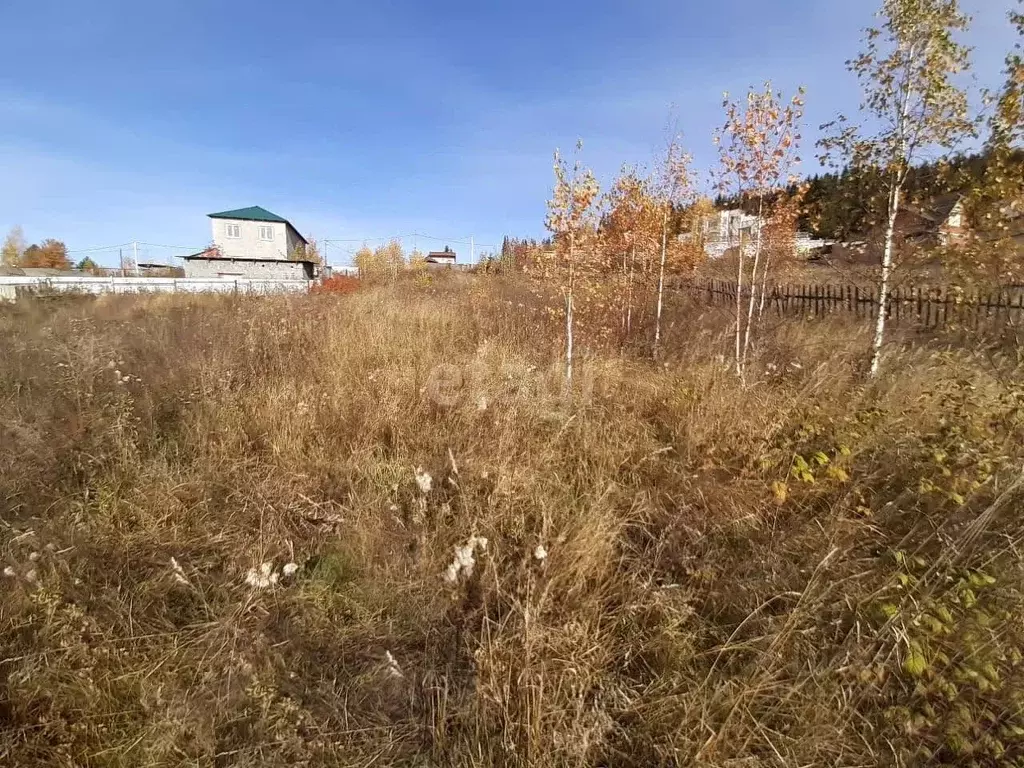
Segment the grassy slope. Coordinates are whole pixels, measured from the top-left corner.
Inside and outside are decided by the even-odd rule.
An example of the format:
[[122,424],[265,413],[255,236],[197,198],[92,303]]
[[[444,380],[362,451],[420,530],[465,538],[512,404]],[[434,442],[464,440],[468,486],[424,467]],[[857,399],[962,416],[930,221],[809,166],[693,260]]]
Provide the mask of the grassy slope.
[[[864,331],[836,324],[790,322],[767,331],[751,386],[742,389],[717,356],[729,348],[722,318],[674,307],[664,366],[597,349],[580,365],[576,392],[568,400],[559,383],[557,325],[511,287],[483,281],[433,293],[408,289],[299,299],[123,298],[64,305],[20,305],[0,312],[0,563],[10,570],[0,583],[0,763],[14,765],[677,765],[865,765],[930,762],[1008,764],[1024,755],[1019,497],[1013,488],[1023,452],[1021,368],[1010,353],[929,348],[894,354],[884,380],[868,386],[856,375],[864,352]],[[264,562],[303,566],[268,590],[246,585],[246,572]],[[487,537],[470,574],[444,579],[455,549],[474,536]],[[433,478],[427,494],[416,481],[417,466]]]

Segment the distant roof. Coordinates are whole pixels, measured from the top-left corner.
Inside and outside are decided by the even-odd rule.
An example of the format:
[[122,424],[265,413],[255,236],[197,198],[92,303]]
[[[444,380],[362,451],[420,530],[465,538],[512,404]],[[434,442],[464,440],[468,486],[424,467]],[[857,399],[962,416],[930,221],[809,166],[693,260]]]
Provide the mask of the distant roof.
[[284,223],[292,228],[304,243],[309,243],[288,220],[259,206],[252,206],[244,208],[207,214],[209,218],[218,219],[228,219],[280,223]]
[[956,192],[938,196],[918,206],[907,206],[924,217],[936,223],[943,223],[947,221],[955,208],[963,200],[963,193]]
[[271,222],[289,223],[286,219],[271,212],[259,206],[250,206],[250,207],[208,214],[209,218],[234,219]]
[[439,251],[429,252],[426,257],[427,259],[436,258],[456,259],[457,257],[456,252],[449,250],[445,251]]

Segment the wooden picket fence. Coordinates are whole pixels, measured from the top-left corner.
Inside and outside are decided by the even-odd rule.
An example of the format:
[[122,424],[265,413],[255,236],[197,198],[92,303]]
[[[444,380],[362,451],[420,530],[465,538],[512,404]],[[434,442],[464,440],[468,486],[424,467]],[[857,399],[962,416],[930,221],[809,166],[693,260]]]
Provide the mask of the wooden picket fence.
[[[887,317],[892,323],[914,325],[924,328],[956,327],[966,329],[1010,325],[1024,325],[1024,290],[1015,288],[996,292],[966,292],[958,288],[940,287],[913,287],[899,286],[891,291],[886,304]],[[878,289],[851,285],[814,284],[794,285],[768,285],[764,302],[764,311],[779,315],[819,316],[846,313],[865,320],[876,318],[878,310]],[[711,304],[735,305],[738,286],[729,280],[683,281],[676,286]],[[743,301],[749,300],[750,290],[746,285],[743,290]]]

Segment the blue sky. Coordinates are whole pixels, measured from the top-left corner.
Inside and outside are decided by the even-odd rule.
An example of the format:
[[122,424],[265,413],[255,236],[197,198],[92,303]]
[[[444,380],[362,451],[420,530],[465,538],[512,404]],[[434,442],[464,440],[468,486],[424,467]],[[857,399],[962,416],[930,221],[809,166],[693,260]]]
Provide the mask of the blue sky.
[[[582,136],[585,159],[607,184],[623,162],[648,162],[663,144],[671,109],[700,167],[714,162],[711,132],[720,120],[722,91],[738,93],[769,78],[786,91],[807,85],[807,137],[839,110],[855,111],[859,93],[843,62],[858,50],[861,29],[872,21],[876,0],[599,0],[494,2],[381,0],[375,2],[175,0],[159,3],[116,0],[3,0],[0,17],[7,31],[0,62],[0,229],[21,224],[29,241],[62,238],[73,252],[135,240],[179,249],[143,246],[141,256],[159,260],[209,242],[208,212],[259,204],[290,219],[304,234],[330,240],[329,259],[343,264],[361,240],[413,233],[496,245],[504,234],[541,237],[554,147],[568,149]],[[997,86],[1003,57],[1014,41],[1005,16],[1014,0],[962,0],[975,19],[971,37],[979,83]],[[115,249],[92,253],[103,263],[116,263]],[[419,248],[444,245],[420,236]],[[469,246],[455,245],[463,261]]]

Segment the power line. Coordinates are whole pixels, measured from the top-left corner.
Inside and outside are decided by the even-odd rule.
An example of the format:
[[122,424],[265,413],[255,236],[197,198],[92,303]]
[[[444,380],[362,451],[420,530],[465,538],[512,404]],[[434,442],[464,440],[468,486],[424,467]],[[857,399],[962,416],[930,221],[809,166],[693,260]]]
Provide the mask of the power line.
[[[411,233],[394,235],[383,237],[341,238],[326,238],[321,241],[325,243],[362,243],[405,239],[410,238],[420,238],[440,242],[473,246],[475,241],[455,238],[446,238],[433,236],[418,232]],[[475,246],[479,248],[496,248],[497,246],[490,244],[475,243]]]
[[162,248],[178,250],[182,250],[197,251],[202,250],[204,246],[182,246],[157,244],[139,241],[138,244],[157,248]]
[[105,251],[109,251],[130,246],[132,242],[130,242],[108,246],[95,247],[71,250],[67,251],[68,254],[77,253],[87,253]]

